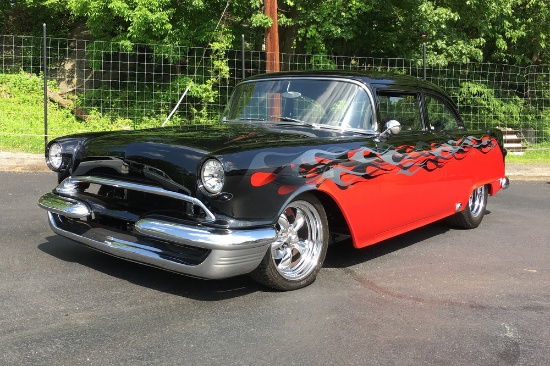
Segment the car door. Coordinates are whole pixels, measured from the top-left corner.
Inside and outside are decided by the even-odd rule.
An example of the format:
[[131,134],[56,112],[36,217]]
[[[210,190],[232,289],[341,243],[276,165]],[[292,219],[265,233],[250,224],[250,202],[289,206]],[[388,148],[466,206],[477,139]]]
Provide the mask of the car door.
[[477,164],[467,149],[471,147],[473,137],[481,139],[485,132],[481,131],[474,132],[465,130],[464,126],[451,102],[446,98],[432,91],[425,91],[424,96],[424,104],[426,117],[433,142],[433,159],[438,161],[433,169],[440,169],[442,173],[439,178],[440,185],[432,190],[431,195],[433,199],[432,204],[435,210],[446,216],[455,212],[459,203],[463,203],[470,194],[476,175],[475,171]]
[[379,210],[384,218],[379,225],[377,236],[377,240],[382,240],[432,221],[441,212],[436,207],[436,202],[446,189],[440,182],[445,179],[445,171],[433,168],[432,156],[433,142],[433,134],[428,131],[428,125],[422,107],[423,100],[421,90],[378,90],[377,95],[377,105],[380,122],[383,127],[389,120],[397,120],[401,125],[401,131],[398,135],[392,136],[379,143],[377,147],[381,157],[387,164],[390,174],[386,174],[380,182],[381,199]]

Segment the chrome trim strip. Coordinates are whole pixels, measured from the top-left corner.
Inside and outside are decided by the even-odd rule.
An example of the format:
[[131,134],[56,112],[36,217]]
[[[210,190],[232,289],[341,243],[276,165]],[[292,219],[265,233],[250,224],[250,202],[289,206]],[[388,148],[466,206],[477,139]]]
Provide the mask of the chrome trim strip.
[[68,189],[64,189],[64,186],[76,186],[79,182],[111,186],[117,188],[129,189],[173,198],[188,202],[201,208],[206,214],[207,218],[204,222],[212,222],[216,220],[216,218],[210,210],[199,200],[193,197],[183,194],[177,192],[169,191],[159,187],[140,184],[107,178],[88,176],[81,177],[70,177],[65,179],[54,191],[63,195],[71,195],[72,190]]
[[91,211],[88,206],[84,203],[71,198],[59,196],[55,194],[51,193],[47,193],[40,198],[37,204],[42,208],[50,212],[56,213],[67,217],[76,219],[83,218],[91,214]]
[[264,246],[276,240],[277,234],[274,228],[259,228],[255,229],[231,230],[208,228],[200,226],[195,227],[161,220],[145,218],[140,220],[135,223],[135,228],[136,232],[142,235],[176,243],[184,245],[194,246],[206,249],[212,249],[235,250],[244,247]]

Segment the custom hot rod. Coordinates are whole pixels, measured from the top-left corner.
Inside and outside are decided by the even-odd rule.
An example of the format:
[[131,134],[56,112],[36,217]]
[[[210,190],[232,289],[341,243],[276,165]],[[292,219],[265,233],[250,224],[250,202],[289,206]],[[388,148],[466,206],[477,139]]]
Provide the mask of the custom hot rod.
[[454,104],[439,87],[415,78],[386,74],[333,71],[268,73],[250,78],[237,85],[220,123],[213,125],[194,125],[143,130],[79,134],[55,139],[47,144],[46,163],[58,174],[59,186],[39,199],[39,206],[48,211],[49,222],[54,232],[95,249],[125,259],[196,277],[214,279],[250,273],[259,282],[279,290],[297,289],[312,283],[323,264],[328,244],[348,237],[356,248],[364,247],[441,219],[459,228],[476,228],[484,216],[488,197],[509,185],[504,168],[505,151],[501,132],[497,130],[467,131]]

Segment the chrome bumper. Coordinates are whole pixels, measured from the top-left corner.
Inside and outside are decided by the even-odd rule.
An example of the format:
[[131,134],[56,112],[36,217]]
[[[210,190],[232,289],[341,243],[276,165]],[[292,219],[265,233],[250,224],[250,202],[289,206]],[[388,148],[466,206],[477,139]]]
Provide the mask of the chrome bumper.
[[[191,276],[210,279],[225,278],[251,272],[259,265],[269,246],[276,238],[277,234],[274,228],[265,228],[234,230],[227,230],[207,227],[200,225],[194,226],[154,219],[140,219],[135,223],[133,232],[123,233],[102,228],[89,226],[84,222],[76,224],[67,218],[75,219],[87,217],[93,214],[87,204],[78,200],[49,193],[40,198],[38,205],[48,211],[49,223],[53,231],[58,234],[105,253],[132,261]],[[184,255],[186,251],[202,250],[204,257],[191,259]]]

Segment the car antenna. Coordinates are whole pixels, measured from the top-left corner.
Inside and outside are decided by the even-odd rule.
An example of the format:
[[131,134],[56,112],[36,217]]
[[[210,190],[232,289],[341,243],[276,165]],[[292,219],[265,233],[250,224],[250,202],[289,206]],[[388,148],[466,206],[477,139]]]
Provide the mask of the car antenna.
[[[202,62],[205,56],[206,51],[208,46],[211,42],[214,34],[218,28],[232,0],[228,0],[225,7],[216,26],[211,35],[206,47],[204,48],[202,56],[199,62],[195,66],[195,70],[193,75],[193,79],[195,79],[197,75],[198,68]],[[161,127],[165,127],[166,123],[168,122],[179,107],[181,103],[187,94],[190,88],[191,84],[189,84],[181,96],[177,103],[163,123]]]

